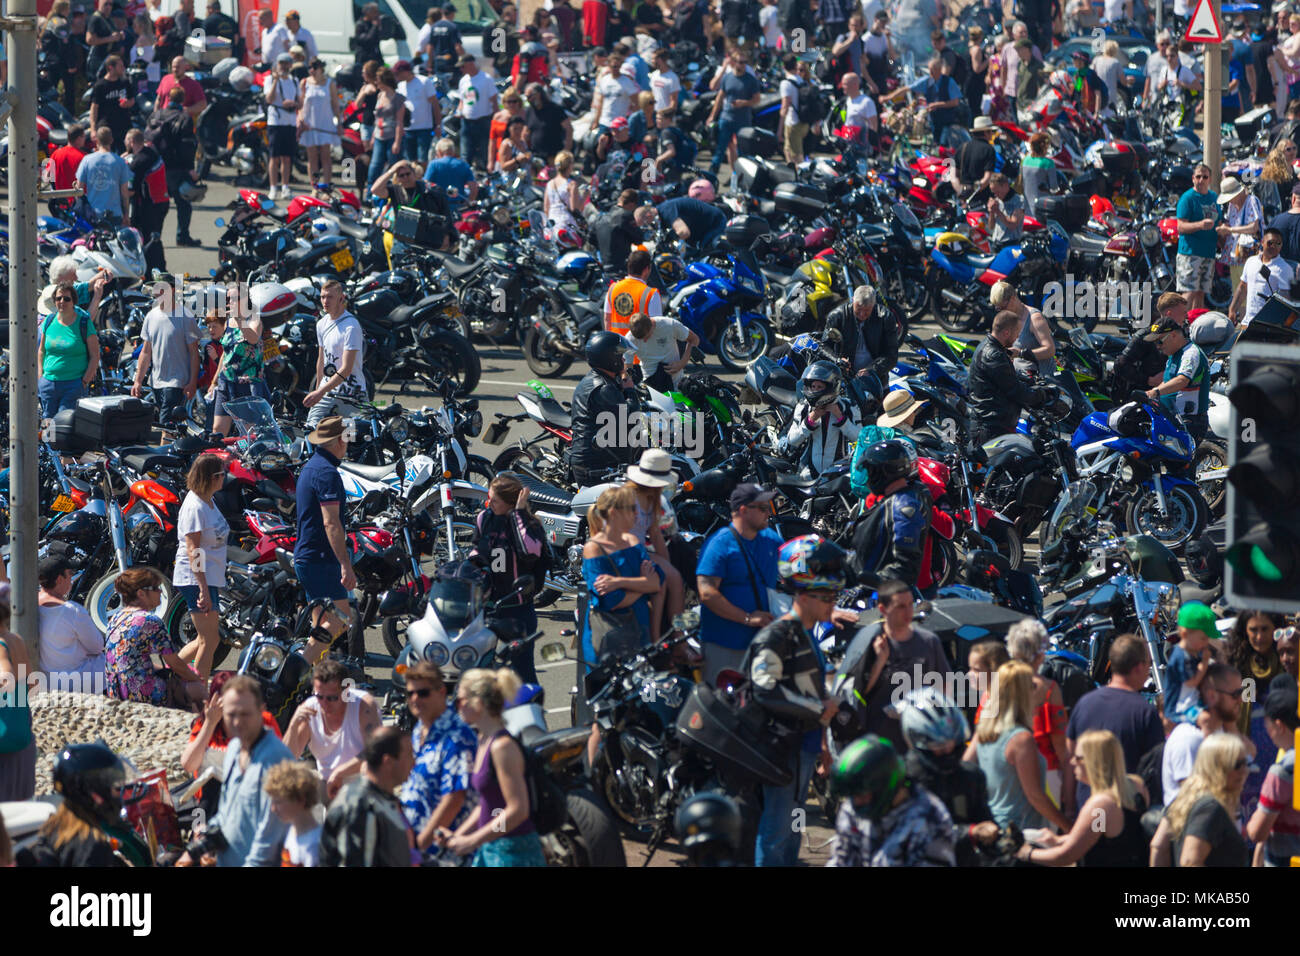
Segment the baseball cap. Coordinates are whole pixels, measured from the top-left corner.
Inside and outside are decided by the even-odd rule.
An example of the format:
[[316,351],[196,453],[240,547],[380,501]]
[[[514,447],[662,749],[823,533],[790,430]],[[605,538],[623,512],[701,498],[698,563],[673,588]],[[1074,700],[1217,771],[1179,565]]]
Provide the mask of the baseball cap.
[[1179,627],[1201,631],[1208,637],[1217,637],[1217,617],[1209,606],[1201,602],[1192,601],[1183,603],[1178,614],[1177,623]]
[[1146,341],[1154,341],[1165,334],[1176,330],[1180,331],[1184,330],[1182,324],[1173,317],[1163,317],[1152,323],[1143,337]]
[[278,63],[293,63],[293,58],[291,54],[287,52],[282,52],[277,56],[276,61]]
[[616,117],[611,121],[610,126],[611,130],[626,129],[629,125],[626,117]]
[[1090,60],[1090,55],[1085,49],[1075,49],[1072,54],[1072,58],[1078,60]]
[[410,61],[404,59],[400,59],[393,64],[392,68],[394,72],[401,71],[406,71],[411,69],[411,65]]
[[51,547],[47,553],[40,557],[38,564],[38,579],[44,579],[61,574],[64,570],[72,570],[72,562],[66,549]]
[[1292,188],[1291,195],[1300,195],[1300,182],[1296,182],[1298,183]]
[[297,10],[291,9],[285,14],[285,19],[300,19],[300,16]]
[[778,492],[765,490],[760,486],[753,483],[744,483],[737,486],[732,492],[729,499],[730,508],[733,512],[743,506],[767,503],[774,499]]

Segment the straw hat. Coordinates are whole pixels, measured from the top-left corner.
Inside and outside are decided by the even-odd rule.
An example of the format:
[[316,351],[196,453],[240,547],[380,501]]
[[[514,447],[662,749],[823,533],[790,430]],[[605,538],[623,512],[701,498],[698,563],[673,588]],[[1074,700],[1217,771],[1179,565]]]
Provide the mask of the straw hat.
[[877,426],[893,428],[904,421],[911,415],[925,406],[928,402],[917,399],[910,391],[903,389],[890,390],[883,402],[883,410],[876,422]]

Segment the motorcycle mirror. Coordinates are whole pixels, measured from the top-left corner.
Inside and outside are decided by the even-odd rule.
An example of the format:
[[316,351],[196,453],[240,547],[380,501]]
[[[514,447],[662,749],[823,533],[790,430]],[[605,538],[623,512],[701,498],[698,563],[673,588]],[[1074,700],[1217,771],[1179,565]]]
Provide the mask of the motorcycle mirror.
[[571,628],[565,628],[560,630],[560,636],[565,637],[571,637],[576,636],[576,630]]
[[225,227],[226,223],[223,217],[218,217],[214,223],[217,227]]
[[532,590],[535,580],[532,575],[524,574],[515,579],[512,588],[522,593],[526,593]]
[[566,659],[567,655],[564,645],[559,642],[553,642],[542,646],[540,652],[542,659],[545,663],[557,663]]

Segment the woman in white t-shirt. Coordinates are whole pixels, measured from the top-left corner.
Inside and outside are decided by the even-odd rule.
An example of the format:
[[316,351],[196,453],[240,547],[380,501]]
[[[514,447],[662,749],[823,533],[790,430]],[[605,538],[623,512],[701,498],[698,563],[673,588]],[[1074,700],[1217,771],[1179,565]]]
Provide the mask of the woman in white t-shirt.
[[179,544],[172,581],[187,603],[198,636],[179,652],[181,659],[192,663],[204,682],[209,678],[219,641],[219,591],[225,584],[226,551],[229,526],[213,498],[224,482],[225,462],[215,454],[205,453],[196,458],[187,476],[188,492],[181,506],[177,522]]
[[160,81],[161,75],[160,65],[157,60],[154,29],[152,22],[147,14],[141,13],[136,15],[133,28],[137,36],[132,52],[132,62],[143,61],[147,64],[146,69],[147,82],[150,88],[156,88]]
[[[104,636],[95,625],[88,611],[82,605],[66,599],[74,584],[69,559],[60,554],[51,554],[41,559],[38,567],[39,591],[38,602],[39,640],[36,646],[39,650],[38,667],[47,674],[50,690],[63,689],[76,692],[101,693],[105,669]],[[88,684],[86,678],[96,678],[101,682],[98,687]]]

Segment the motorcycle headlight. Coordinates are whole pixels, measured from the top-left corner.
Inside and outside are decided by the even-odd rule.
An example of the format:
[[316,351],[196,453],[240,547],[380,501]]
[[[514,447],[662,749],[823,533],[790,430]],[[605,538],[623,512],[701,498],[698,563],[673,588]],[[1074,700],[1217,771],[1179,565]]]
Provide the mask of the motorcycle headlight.
[[479,654],[475,648],[469,646],[465,646],[458,649],[452,657],[452,663],[459,671],[465,671],[473,668],[477,665],[479,658]]
[[919,237],[912,237],[910,240],[910,245],[915,252],[920,252],[923,247],[923,239]]
[[743,290],[756,297],[762,297],[764,294],[764,290],[759,280],[751,277],[741,277],[738,283]]
[[466,417],[466,424],[465,428],[467,436],[472,437],[476,437],[482,432],[483,422],[482,412],[476,410]]
[[1121,481],[1127,484],[1133,481],[1135,476],[1133,467],[1127,460],[1119,465],[1118,472]]
[[440,642],[433,642],[425,648],[424,655],[425,659],[440,667],[446,666],[451,656],[448,648]]
[[1181,456],[1187,453],[1183,440],[1180,436],[1172,435],[1164,435],[1159,438],[1159,444],[1175,454]]
[[278,645],[266,645],[258,650],[254,659],[255,666],[263,672],[272,673],[279,669],[285,658],[283,650]]
[[402,417],[400,416],[390,420],[387,426],[388,434],[397,442],[402,443],[406,441],[409,435],[409,423]]
[[257,463],[258,470],[265,472],[270,472],[289,469],[290,465],[290,460],[288,455],[282,452],[274,451],[265,454],[260,457]]
[[1159,244],[1160,239],[1160,235],[1158,227],[1152,224],[1147,224],[1141,228],[1138,234],[1139,240],[1144,247],[1153,247]]

